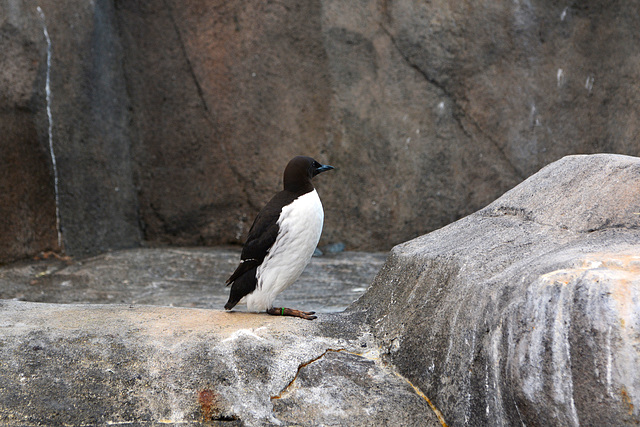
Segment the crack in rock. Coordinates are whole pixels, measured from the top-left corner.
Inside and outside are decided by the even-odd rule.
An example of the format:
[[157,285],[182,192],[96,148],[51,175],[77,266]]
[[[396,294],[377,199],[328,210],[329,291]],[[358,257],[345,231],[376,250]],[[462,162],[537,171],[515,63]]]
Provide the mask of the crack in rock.
[[301,363],[298,367],[294,376],[278,394],[270,397],[271,401],[283,398],[288,394],[293,385],[299,377],[302,369],[312,364],[321,360],[330,353],[345,353],[373,361],[387,372],[392,374],[408,385],[419,398],[425,401],[439,422],[444,427],[448,427],[443,415],[439,409],[435,405],[422,391],[407,378],[401,374],[392,366],[379,357],[368,357],[366,353],[362,354],[350,351],[344,348],[333,349],[328,347],[322,354],[307,361]]
[[166,0],[163,1],[165,7],[168,11],[169,18],[176,34],[181,51],[187,66],[188,72],[194,83],[200,100],[203,106],[204,110],[208,112],[209,108],[204,96],[204,93],[197,77],[185,45],[179,28],[175,20],[173,9],[169,5]]
[[296,372],[294,376],[288,384],[276,395],[270,397],[270,400],[279,399],[283,397],[283,396],[294,383],[298,377],[302,369],[319,360],[323,358],[330,352],[337,352],[335,353],[341,352],[346,350],[344,348],[334,349],[330,348],[325,350],[322,354],[308,361],[301,363],[298,367]]
[[402,375],[394,370],[393,369],[394,374],[399,378],[407,383],[414,391],[419,397],[426,401],[429,406],[436,416],[443,427],[448,427],[445,420],[443,415],[439,409],[435,405],[424,393],[407,378]]

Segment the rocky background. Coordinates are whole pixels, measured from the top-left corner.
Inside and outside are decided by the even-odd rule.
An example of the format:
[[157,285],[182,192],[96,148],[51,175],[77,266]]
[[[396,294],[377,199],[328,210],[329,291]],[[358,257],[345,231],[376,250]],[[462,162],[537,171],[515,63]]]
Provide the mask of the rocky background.
[[381,250],[444,225],[481,208],[548,163],[570,153],[610,152],[640,156],[639,130],[640,78],[640,1],[432,1],[214,1],[51,1],[1,0],[0,11],[0,263],[51,250],[80,255],[143,245],[208,245],[242,242],[256,212],[280,186],[282,169],[291,156],[303,153],[335,166],[336,171],[316,179],[327,213],[323,242],[345,242],[348,249]]
[[640,187],[640,157],[609,155],[569,156],[549,165],[483,209],[438,230],[394,247],[371,286],[365,291],[383,257],[350,251],[314,258],[300,280],[278,298],[277,304],[319,311],[316,321],[221,309],[227,294],[222,283],[237,263],[238,248],[148,248],[117,251],[90,258],[17,262],[0,269],[0,424],[10,426],[156,425],[331,426],[637,426],[640,422]]

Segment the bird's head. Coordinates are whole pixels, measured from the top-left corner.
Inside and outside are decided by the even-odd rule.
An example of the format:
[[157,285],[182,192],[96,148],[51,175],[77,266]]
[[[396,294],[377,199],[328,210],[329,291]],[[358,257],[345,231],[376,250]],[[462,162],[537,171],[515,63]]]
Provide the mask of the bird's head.
[[305,156],[295,156],[286,166],[284,173],[284,188],[287,190],[295,191],[302,187],[312,186],[310,182],[312,178],[321,173],[335,168],[333,166],[321,164],[312,158]]

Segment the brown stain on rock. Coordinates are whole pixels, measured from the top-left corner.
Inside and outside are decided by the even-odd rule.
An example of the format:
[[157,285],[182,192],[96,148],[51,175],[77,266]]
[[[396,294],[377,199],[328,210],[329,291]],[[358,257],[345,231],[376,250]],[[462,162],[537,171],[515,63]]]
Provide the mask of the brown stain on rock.
[[207,388],[198,391],[198,403],[200,407],[200,412],[202,416],[202,422],[219,421],[230,422],[234,421],[239,422],[238,417],[232,414],[226,413],[223,402],[218,393],[211,389]]
[[621,392],[622,397],[624,404],[626,404],[628,408],[628,413],[631,417],[633,414],[634,406],[628,393],[625,387],[622,387]]
[[217,394],[213,390],[209,389],[203,389],[198,392],[198,404],[200,405],[200,409],[202,416],[204,422],[209,421],[215,418],[219,418],[221,412],[218,401],[219,399]]

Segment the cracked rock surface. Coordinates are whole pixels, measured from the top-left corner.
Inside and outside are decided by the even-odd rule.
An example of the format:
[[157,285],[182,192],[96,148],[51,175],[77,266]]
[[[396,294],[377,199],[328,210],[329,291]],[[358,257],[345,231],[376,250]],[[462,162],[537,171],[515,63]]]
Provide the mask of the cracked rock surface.
[[314,425],[330,425],[343,424],[368,426],[375,425],[429,425],[440,426],[438,420],[425,401],[407,381],[380,364],[377,349],[363,354],[340,350],[329,349],[318,359],[301,367],[295,380],[274,399],[274,413],[277,418],[291,424],[297,424],[303,419],[312,419]]
[[411,385],[381,360],[373,338],[355,317],[337,314],[321,314],[316,321],[256,314],[198,309],[122,305],[68,305],[2,301],[0,305],[0,422],[4,425],[77,425],[117,423],[144,425],[158,423],[198,424],[204,422],[227,422],[231,425],[386,425],[441,425],[428,403]]

